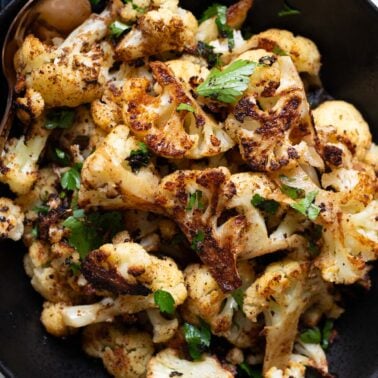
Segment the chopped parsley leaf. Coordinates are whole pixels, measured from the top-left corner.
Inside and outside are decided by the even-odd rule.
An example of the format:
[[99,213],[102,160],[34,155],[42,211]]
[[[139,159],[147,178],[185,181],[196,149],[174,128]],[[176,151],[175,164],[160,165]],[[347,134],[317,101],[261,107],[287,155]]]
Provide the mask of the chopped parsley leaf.
[[186,209],[188,211],[193,210],[193,208],[204,209],[204,205],[202,201],[202,191],[198,190],[197,189],[194,193],[190,193],[188,196],[188,203]]
[[190,104],[182,103],[181,103],[177,106],[176,110],[179,111],[185,110],[186,111],[193,112],[194,114],[195,110]]
[[149,164],[151,156],[151,154],[146,144],[142,142],[139,142],[138,146],[140,147],[136,150],[132,150],[129,157],[126,160],[128,161],[131,168],[133,172],[138,172],[141,167],[145,167]]
[[279,45],[275,45],[275,46],[272,51],[275,54],[281,56],[288,56],[289,54],[278,46]]
[[310,344],[319,344],[321,341],[321,332],[319,328],[318,327],[314,327],[306,330],[300,334],[300,339],[303,343]]
[[249,83],[249,77],[254,71],[257,65],[257,63],[246,60],[237,60],[222,71],[217,68],[213,68],[210,72],[206,80],[197,87],[196,92],[200,95],[206,97],[210,97],[226,103],[235,103],[237,100],[247,88]]
[[80,273],[81,265],[80,263],[71,262],[70,264],[70,268],[74,276],[78,275]]
[[262,376],[261,372],[250,366],[247,362],[243,361],[242,363],[238,365],[237,369],[238,373],[238,376],[252,378],[262,378]]
[[73,191],[80,188],[80,173],[82,165],[80,164],[75,164],[75,165],[65,172],[63,174],[60,182],[63,189]]
[[70,161],[70,160],[67,154],[62,150],[58,148],[55,148],[54,151],[54,160],[56,160],[60,165],[65,166],[69,165]]
[[230,52],[234,48],[235,44],[233,34],[233,30],[227,23],[227,7],[223,5],[217,4],[212,4],[204,13],[200,20],[200,23],[212,17],[216,16],[215,22],[222,37],[227,38],[228,40],[228,45]]
[[220,64],[220,58],[221,54],[219,53],[215,53],[214,51],[214,47],[201,41],[199,41],[197,45],[197,54],[207,60],[208,63],[210,67],[217,66],[221,65]]
[[206,323],[202,321],[200,327],[196,327],[186,322],[183,327],[184,332],[184,336],[189,348],[189,352],[193,360],[199,360],[203,351],[210,346],[211,337],[211,333],[209,327]]
[[323,327],[322,332],[322,338],[321,345],[324,350],[327,350],[329,346],[329,343],[332,332],[334,325],[334,323],[332,319],[327,319]]
[[304,189],[296,188],[285,184],[281,184],[283,185],[280,188],[281,192],[285,194],[289,197],[293,199],[297,199],[303,197],[305,193]]
[[233,298],[236,302],[237,303],[240,310],[243,311],[244,297],[244,290],[241,288],[237,288],[239,289],[234,290],[231,294]]
[[117,38],[121,36],[125,31],[130,29],[132,27],[119,21],[114,21],[113,23],[109,25],[110,35],[115,38]]
[[320,213],[320,209],[317,205],[313,204],[314,201],[318,192],[316,191],[312,191],[304,198],[298,202],[290,205],[291,207],[307,217],[311,220],[314,221]]
[[288,16],[297,15],[301,13],[300,10],[296,9],[292,7],[285,1],[284,0],[284,4],[282,10],[279,11],[278,14],[279,17],[283,17]]
[[201,252],[202,246],[202,244],[205,239],[205,233],[201,230],[199,230],[195,235],[192,240],[191,247],[194,251],[199,252]]
[[57,128],[66,129],[72,126],[75,116],[75,111],[71,109],[65,109],[61,108],[63,109],[53,109],[49,111],[48,111],[45,122],[44,127],[45,128],[49,130],[52,130]]
[[158,290],[154,292],[154,300],[155,304],[159,307],[160,312],[167,314],[173,314],[175,309],[175,303],[174,299],[170,293],[166,291],[162,290]]
[[274,200],[265,199],[265,198],[256,193],[252,198],[251,200],[251,204],[255,207],[268,213],[274,215],[277,211],[279,207],[280,206],[278,202]]

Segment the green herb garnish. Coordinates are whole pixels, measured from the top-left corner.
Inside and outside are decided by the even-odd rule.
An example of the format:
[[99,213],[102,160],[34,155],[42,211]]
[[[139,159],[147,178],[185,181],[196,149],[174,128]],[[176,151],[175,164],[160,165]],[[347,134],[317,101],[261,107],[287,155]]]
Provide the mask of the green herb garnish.
[[221,36],[228,39],[228,46],[230,51],[232,50],[235,44],[233,34],[233,30],[227,23],[227,7],[223,5],[217,4],[212,4],[204,13],[200,20],[200,23],[212,17],[216,16],[215,21]]
[[102,0],[90,0],[91,5],[93,6],[97,6],[100,2]]
[[40,214],[47,214],[49,211],[49,207],[45,205],[38,205],[34,207],[33,210],[34,211]]
[[80,273],[81,265],[80,263],[71,262],[70,264],[70,268],[74,276],[78,275]]
[[297,15],[301,13],[300,10],[296,9],[292,7],[285,1],[284,0],[284,4],[282,10],[278,12],[278,16],[281,17],[288,16]]
[[220,58],[221,54],[219,53],[215,53],[214,51],[214,47],[201,41],[199,41],[197,45],[197,54],[207,60],[208,63],[210,67],[217,66],[221,65],[220,64]]
[[281,192],[293,199],[297,199],[302,197],[305,195],[305,191],[302,189],[293,187],[286,184],[282,184],[282,185],[280,188]]
[[198,190],[197,189],[194,193],[190,193],[188,196],[188,200],[186,210],[189,211],[193,209],[193,208],[204,209],[204,205],[202,201],[202,191]]
[[114,21],[113,23],[109,25],[110,35],[115,38],[117,38],[121,36],[125,31],[130,29],[132,27],[119,21]]
[[86,216],[81,208],[74,211],[72,216],[68,217],[63,223],[63,226],[70,230],[70,234],[68,237],[68,243],[78,251],[81,259],[84,259],[89,252],[97,248],[112,238],[115,234],[123,229],[122,222],[122,215],[118,212],[108,212],[103,214],[96,212]]
[[203,351],[210,346],[211,337],[211,333],[208,325],[202,321],[199,328],[192,325],[186,322],[183,327],[185,339],[188,345],[190,356],[195,360],[199,360]]
[[323,327],[322,332],[322,338],[321,345],[324,350],[327,350],[329,346],[329,343],[332,332],[334,325],[334,324],[333,320],[329,319],[327,319]]
[[211,97],[219,101],[227,103],[235,103],[238,97],[247,89],[249,81],[249,77],[254,71],[257,63],[246,60],[237,60],[222,71],[217,68],[213,68],[210,72],[209,75],[205,81],[197,87],[196,92],[200,95],[206,97]]
[[275,54],[281,56],[288,56],[289,54],[278,46],[279,45],[275,45],[275,46],[272,51]]
[[148,8],[144,8],[137,5],[131,0],[123,0],[125,4],[126,3],[127,3],[131,4],[133,9],[140,13],[144,13],[147,9]]
[[239,289],[234,290],[231,294],[233,298],[236,302],[237,303],[240,310],[243,311],[244,297],[244,290],[241,288],[237,288]]
[[305,343],[310,344],[319,344],[321,341],[322,335],[321,337],[321,332],[318,327],[314,327],[306,330],[300,334],[300,340]]
[[54,160],[60,164],[61,166],[65,166],[69,165],[70,161],[70,159],[68,155],[62,150],[58,148],[55,148],[54,151]]
[[154,292],[154,300],[155,304],[159,307],[160,312],[167,314],[173,314],[175,309],[175,303],[174,299],[170,293],[166,291],[162,290],[158,290]]
[[82,165],[80,164],[76,164],[72,167],[62,175],[61,180],[61,185],[63,189],[72,191],[80,188],[80,173]]
[[37,223],[36,225],[34,225],[33,229],[32,227],[31,236],[35,239],[37,239],[39,235],[39,231]]
[[239,375],[243,377],[254,378],[262,378],[262,376],[261,371],[259,371],[251,367],[248,363],[244,361],[240,364],[239,364],[237,368],[238,372],[238,378],[239,376]]
[[304,198],[298,202],[296,203],[290,204],[291,207],[309,218],[310,220],[314,221],[320,213],[320,209],[317,205],[313,204],[314,201],[318,192],[316,191],[312,191]]
[[199,252],[201,252],[202,246],[202,244],[205,239],[205,235],[203,231],[201,230],[195,234],[195,235],[192,240],[191,247],[194,251]]
[[181,111],[183,110],[195,113],[195,109],[189,104],[184,103],[180,103],[177,107],[176,109],[177,111]]
[[268,213],[274,215],[277,211],[279,207],[280,206],[278,202],[274,200],[265,199],[265,198],[256,193],[252,198],[251,200],[251,204],[255,207]]
[[138,146],[140,147],[136,150],[132,150],[129,157],[126,160],[128,161],[131,168],[133,172],[137,172],[142,166],[145,167],[149,164],[151,156],[151,154],[146,144],[142,142],[139,142]]
[[57,128],[66,129],[72,126],[75,116],[75,111],[71,109],[51,109],[47,114],[44,126],[45,129],[52,130]]

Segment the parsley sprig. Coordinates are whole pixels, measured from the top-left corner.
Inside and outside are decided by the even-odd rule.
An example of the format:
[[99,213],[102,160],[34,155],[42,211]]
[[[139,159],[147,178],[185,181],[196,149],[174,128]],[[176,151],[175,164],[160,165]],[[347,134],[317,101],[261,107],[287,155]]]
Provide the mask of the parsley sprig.
[[61,182],[60,182],[63,189],[72,191],[80,188],[80,173],[82,166],[82,164],[75,164],[75,165],[68,170],[68,171],[64,172],[61,178]]
[[61,108],[59,109],[53,109],[49,111],[48,111],[45,122],[44,127],[45,128],[49,130],[52,130],[57,128],[66,129],[71,127],[74,121],[75,117],[75,111],[71,109],[67,109]]
[[284,4],[282,9],[278,12],[278,16],[281,17],[296,15],[300,14],[301,13],[300,10],[296,9],[292,7],[285,1],[284,0]]
[[230,52],[234,48],[235,44],[233,34],[233,30],[227,23],[227,7],[223,5],[217,4],[213,4],[204,12],[202,18],[201,16],[200,23],[212,17],[216,16],[215,21],[216,24],[221,36],[228,39],[228,45]]
[[126,160],[128,161],[131,168],[133,172],[137,172],[139,171],[141,167],[145,167],[149,164],[151,156],[151,152],[149,150],[147,146],[144,142],[139,142],[138,147],[140,147],[136,150],[132,150],[129,157]]
[[182,110],[188,111],[194,113],[195,113],[195,109],[189,104],[184,103],[180,103],[177,107],[176,110],[179,111],[184,111]]
[[251,204],[255,207],[268,213],[274,215],[277,211],[280,205],[277,201],[273,200],[266,199],[257,193],[252,197],[251,202]]
[[201,252],[202,248],[203,242],[205,239],[205,233],[201,230],[199,230],[195,235],[192,240],[191,247],[194,251],[199,252]]
[[313,191],[309,193],[303,199],[295,203],[290,204],[291,207],[307,217],[311,220],[313,221],[316,219],[320,212],[320,208],[316,205],[313,203],[315,199],[318,192],[317,191]]
[[204,205],[202,201],[202,191],[198,190],[197,190],[193,193],[189,193],[188,196],[188,200],[186,210],[189,211],[193,210],[195,208],[200,209],[204,209]]
[[114,21],[113,23],[109,25],[110,35],[115,38],[119,38],[125,31],[130,29],[131,27],[131,26],[126,24],[119,21]]
[[213,68],[210,72],[209,75],[205,81],[197,87],[196,92],[200,95],[206,97],[210,97],[226,103],[235,103],[240,95],[247,89],[250,75],[253,73],[257,65],[257,63],[246,60],[237,60],[221,71],[217,68]]
[[190,356],[195,360],[199,360],[203,351],[207,349],[210,345],[211,337],[211,333],[209,327],[206,323],[202,321],[200,327],[196,327],[186,322],[183,327],[185,339],[188,345]]
[[238,365],[237,370],[238,374],[238,378],[239,376],[242,378],[246,377],[251,378],[262,378],[262,373],[255,368],[252,368],[247,362],[243,361],[242,363]]
[[327,319],[323,325],[322,329],[315,327],[307,329],[300,334],[300,339],[303,343],[316,344],[320,344],[325,351],[329,346],[329,344],[334,324],[333,320]]
[[160,312],[170,315],[174,313],[175,309],[175,303],[174,299],[170,293],[166,291],[162,290],[158,290],[154,292],[154,300],[155,304],[159,307]]

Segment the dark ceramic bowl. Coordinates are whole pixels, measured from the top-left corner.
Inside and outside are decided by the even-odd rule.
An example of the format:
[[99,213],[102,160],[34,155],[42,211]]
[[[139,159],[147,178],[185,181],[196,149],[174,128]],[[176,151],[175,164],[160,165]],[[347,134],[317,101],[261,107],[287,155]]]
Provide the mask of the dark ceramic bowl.
[[[323,57],[322,80],[329,93],[336,98],[348,101],[356,105],[369,123],[377,142],[378,138],[378,13],[374,5],[366,0],[291,0],[291,5],[301,10],[301,14],[297,16],[278,18],[277,13],[283,5],[283,0],[255,0],[255,5],[248,21],[253,33],[272,27],[285,28],[310,38],[318,45]],[[7,377],[30,378],[66,378],[89,377],[97,378],[108,376],[98,360],[91,359],[82,354],[78,339],[60,340],[47,334],[41,325],[39,319],[42,303],[42,299],[32,288],[23,270],[22,259],[25,250],[20,243],[2,242],[0,246],[0,370]],[[376,269],[372,275],[372,289],[368,292],[361,290],[352,290],[352,298],[348,302],[346,312],[335,324],[339,335],[329,351],[330,371],[340,378],[378,378],[378,292]],[[25,0],[14,0],[0,14],[0,45],[9,24]],[[185,0],[182,5],[198,14],[214,1]],[[4,78],[0,78],[0,115],[5,104],[6,87]]]

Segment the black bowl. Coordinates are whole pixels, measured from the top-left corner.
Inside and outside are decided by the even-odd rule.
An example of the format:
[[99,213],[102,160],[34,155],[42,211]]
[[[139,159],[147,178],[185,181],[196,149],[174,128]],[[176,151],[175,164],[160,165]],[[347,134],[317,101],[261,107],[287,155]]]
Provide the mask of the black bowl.
[[[337,99],[343,99],[356,105],[369,123],[376,140],[378,140],[378,108],[377,104],[378,92],[378,13],[373,4],[365,0],[292,0],[290,4],[301,10],[301,15],[281,18],[277,17],[277,13],[283,4],[283,0],[255,0],[255,5],[248,21],[253,33],[272,27],[284,28],[311,38],[318,45],[323,57],[322,80],[329,93]],[[52,337],[45,332],[39,321],[42,303],[40,296],[34,292],[23,270],[22,259],[25,250],[22,245],[6,241],[0,244],[0,370],[6,377],[33,378],[62,378],[91,377],[95,378],[108,376],[99,361],[85,357],[81,351],[78,339],[60,340]],[[378,292],[376,269],[372,277],[373,287],[368,293],[363,290],[353,291],[355,297],[348,303],[346,312],[335,325],[339,335],[336,341],[329,350],[330,371],[341,378],[378,378],[378,333],[377,329],[378,309]],[[2,41],[8,26],[17,11],[25,0],[14,0],[0,15],[0,41]],[[185,0],[182,5],[198,14],[213,1],[203,1]],[[0,114],[5,104],[6,88],[4,78],[0,78]]]

